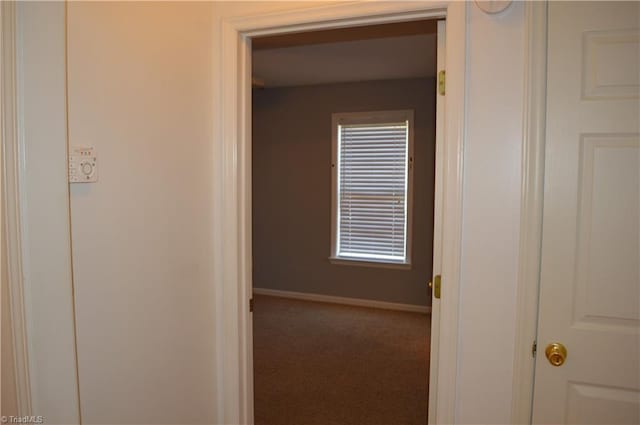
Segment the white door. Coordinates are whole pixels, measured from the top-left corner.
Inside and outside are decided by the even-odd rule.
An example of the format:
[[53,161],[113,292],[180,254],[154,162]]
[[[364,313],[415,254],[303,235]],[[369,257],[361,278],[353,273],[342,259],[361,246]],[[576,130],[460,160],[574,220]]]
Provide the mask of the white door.
[[[533,423],[612,424],[617,423],[640,424],[640,209],[639,80],[639,2],[614,3],[615,2],[549,2],[546,160],[539,321],[533,411]],[[555,367],[544,353],[548,345],[556,342],[565,345],[567,352],[564,364]],[[561,360],[562,355],[556,354],[550,360]]]
[[[434,204],[433,260],[431,283],[434,282],[436,276],[441,275],[442,265],[442,239],[443,205],[444,159],[444,119],[445,97],[439,90],[439,84],[436,80],[436,87],[432,87],[436,92],[436,148],[435,171]],[[437,421],[437,392],[435,391],[437,387],[440,328],[440,301],[432,291],[432,303],[430,351],[429,388],[429,400],[428,423],[434,425]],[[441,73],[445,69],[446,37],[446,20],[439,20],[437,24],[437,71]]]

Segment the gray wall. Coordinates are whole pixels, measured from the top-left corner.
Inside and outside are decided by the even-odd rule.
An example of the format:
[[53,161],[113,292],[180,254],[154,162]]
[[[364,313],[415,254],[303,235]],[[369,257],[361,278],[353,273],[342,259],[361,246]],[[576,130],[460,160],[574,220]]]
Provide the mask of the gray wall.
[[[412,79],[253,90],[253,287],[303,292],[421,305],[430,305],[427,287],[432,268],[434,162],[435,146],[435,79]],[[329,263],[331,232],[331,113],[395,109],[411,109],[415,110],[413,243],[412,268],[408,270],[338,265]]]

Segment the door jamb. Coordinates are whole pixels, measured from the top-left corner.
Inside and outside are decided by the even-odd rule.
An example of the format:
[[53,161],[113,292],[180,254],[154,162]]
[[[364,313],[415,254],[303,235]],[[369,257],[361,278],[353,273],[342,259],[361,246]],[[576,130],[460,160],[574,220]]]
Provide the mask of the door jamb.
[[217,175],[216,230],[219,236],[214,261],[217,281],[222,284],[216,285],[217,345],[222,351],[217,359],[218,421],[222,423],[253,423],[253,400],[252,327],[249,303],[252,288],[251,273],[251,54],[250,43],[251,37],[321,29],[442,17],[447,17],[446,51],[447,91],[446,99],[443,188],[443,250],[442,259],[443,297],[439,300],[441,315],[438,359],[437,386],[430,390],[438,392],[436,405],[429,408],[437,413],[431,417],[437,423],[455,423],[455,405],[457,365],[459,284],[461,256],[462,203],[466,48],[466,4],[457,2],[362,2],[325,6],[263,15],[233,17],[215,21],[215,29],[221,40],[216,72],[220,103],[215,126]]
[[525,6],[525,62],[522,164],[520,235],[518,270],[516,318],[516,335],[513,370],[511,423],[531,423],[533,408],[533,392],[535,373],[535,359],[532,348],[537,336],[542,228],[546,117],[547,29],[547,1],[542,2],[527,2]]

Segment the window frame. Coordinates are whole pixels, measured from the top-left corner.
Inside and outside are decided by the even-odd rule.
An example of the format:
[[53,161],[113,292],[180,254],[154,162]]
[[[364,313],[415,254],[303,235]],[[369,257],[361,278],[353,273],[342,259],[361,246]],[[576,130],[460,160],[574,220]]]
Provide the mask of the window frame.
[[[331,225],[331,251],[329,259],[332,264],[403,269],[411,269],[412,263],[413,208],[413,195],[414,153],[414,110],[410,109],[396,110],[337,113],[332,113],[332,149],[331,166],[332,172]],[[408,121],[407,170],[406,219],[406,243],[405,261],[400,261],[371,258],[362,258],[338,256],[338,228],[339,190],[338,183],[339,163],[338,134],[340,125],[369,124],[380,124],[401,121]]]

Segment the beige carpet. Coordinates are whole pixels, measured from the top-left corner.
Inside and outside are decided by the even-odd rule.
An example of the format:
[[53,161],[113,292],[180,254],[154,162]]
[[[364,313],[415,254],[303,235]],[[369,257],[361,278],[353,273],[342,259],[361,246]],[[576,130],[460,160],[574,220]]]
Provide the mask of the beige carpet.
[[416,313],[409,313],[261,296],[255,296],[254,316],[255,423],[259,425],[352,424],[419,424],[427,424],[430,316]]

